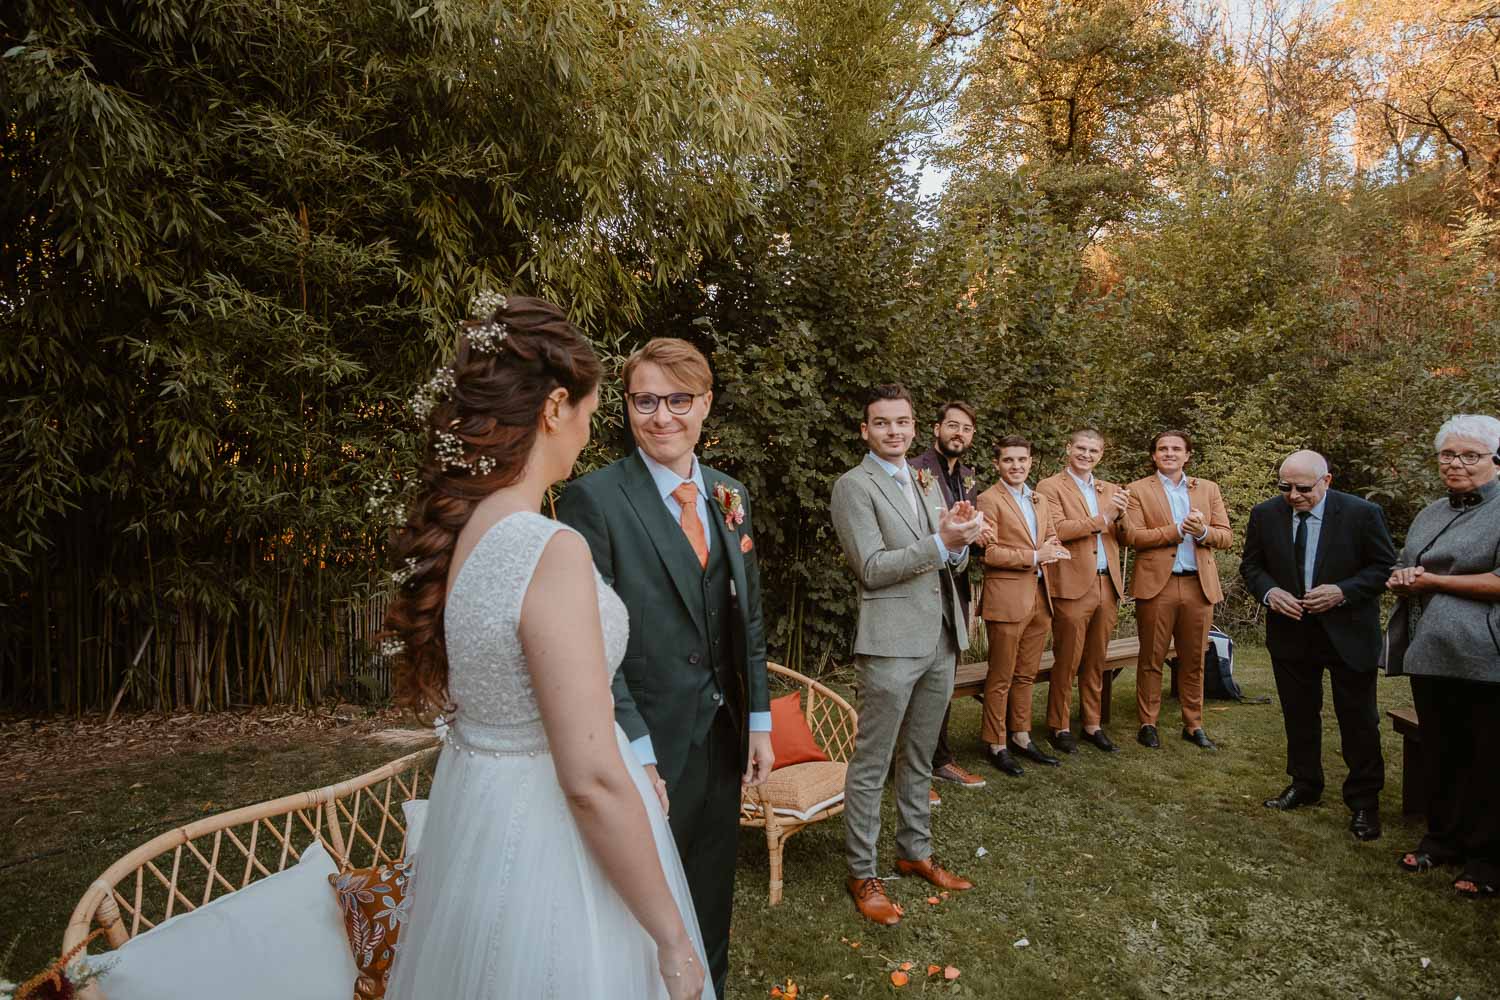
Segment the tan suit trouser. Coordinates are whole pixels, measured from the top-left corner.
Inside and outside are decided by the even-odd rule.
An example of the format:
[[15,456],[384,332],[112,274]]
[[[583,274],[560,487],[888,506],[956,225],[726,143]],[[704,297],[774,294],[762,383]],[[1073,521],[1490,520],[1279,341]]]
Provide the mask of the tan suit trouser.
[[1109,574],[1099,574],[1093,587],[1077,599],[1054,601],[1053,636],[1053,664],[1048,696],[1047,725],[1054,732],[1070,729],[1070,703],[1073,680],[1077,676],[1081,708],[1081,721],[1085,730],[1097,729],[1101,723],[1103,679],[1108,646],[1117,619],[1118,599]]
[[1034,683],[1052,620],[1041,583],[1039,579],[1031,617],[1019,622],[985,621],[988,639],[988,670],[984,690],[981,738],[987,744],[1004,746],[1009,733],[1030,732]]
[[1177,679],[1183,726],[1190,731],[1201,727],[1204,691],[1203,665],[1209,630],[1212,624],[1213,606],[1203,594],[1197,576],[1172,576],[1157,597],[1136,601],[1136,613],[1141,640],[1137,669],[1138,718],[1141,725],[1156,725],[1160,709],[1163,665],[1170,644],[1175,642],[1175,656],[1178,662]]

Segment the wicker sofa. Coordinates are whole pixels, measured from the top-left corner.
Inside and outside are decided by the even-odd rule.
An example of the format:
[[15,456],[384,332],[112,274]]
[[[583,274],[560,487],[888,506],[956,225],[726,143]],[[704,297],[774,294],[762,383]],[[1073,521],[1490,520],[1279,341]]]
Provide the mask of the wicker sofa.
[[[82,944],[98,926],[109,949],[117,949],[173,917],[197,909],[295,865],[312,844],[319,842],[339,866],[366,867],[402,857],[407,837],[401,802],[425,797],[439,751],[435,746],[406,755],[364,775],[333,785],[210,816],[153,838],[115,862],[90,885],[74,911],[63,936],[63,954]],[[85,1000],[108,1000],[108,976],[81,993]],[[91,953],[98,957],[97,938]]]

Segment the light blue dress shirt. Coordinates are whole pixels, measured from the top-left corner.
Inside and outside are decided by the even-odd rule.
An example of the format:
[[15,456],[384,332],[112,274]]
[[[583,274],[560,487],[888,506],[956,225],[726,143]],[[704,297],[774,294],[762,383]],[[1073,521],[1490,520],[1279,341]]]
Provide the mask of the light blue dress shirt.
[[[1183,522],[1191,513],[1191,504],[1186,474],[1176,485],[1159,472],[1158,477],[1162,484],[1170,506],[1172,517],[1180,533]],[[1176,550],[1173,566],[1173,573],[1197,571],[1196,550],[1196,541],[1202,541],[1207,535],[1207,527],[1197,537],[1184,535]]]
[[[1033,548],[1033,565],[1037,567],[1039,560],[1036,550],[1039,544],[1038,533],[1038,524],[1034,503],[1031,499],[1034,492],[1029,486],[1023,483],[1022,489],[1018,491],[1012,488],[1007,484],[1003,484],[1015,499],[1022,512],[1032,540]],[[1038,568],[1037,573],[1038,577],[1042,576],[1042,570]]]
[[[1078,486],[1084,498],[1091,517],[1098,518],[1099,510],[1096,486],[1092,472],[1087,481],[1078,478],[1069,468],[1066,472]],[[1097,531],[1094,535],[1096,551],[1096,569],[1100,574],[1108,570],[1107,554]]]
[[[712,550],[714,533],[709,527],[709,511],[705,486],[698,460],[693,456],[691,475],[685,480],[670,469],[656,462],[641,450],[640,455],[674,523],[681,523],[682,505],[671,495],[683,482],[692,481],[697,488],[696,509],[703,527],[707,546]],[[655,765],[657,760],[649,734],[632,742],[631,746],[642,766]],[[770,732],[772,727],[770,712],[750,712],[748,722],[750,732]]]
[[[870,452],[870,457],[874,459],[893,479],[897,480],[898,488],[908,491],[913,489],[909,465],[904,462],[899,467]],[[942,541],[940,534],[934,533],[931,537],[938,549],[940,556],[950,563],[956,565],[963,560],[967,550],[954,551],[947,548]],[[924,506],[920,493],[911,493],[919,508]],[[903,473],[907,485],[902,485]]]
[[[1303,571],[1303,593],[1309,592],[1313,587],[1313,579],[1316,556],[1327,497],[1326,492],[1324,496],[1311,511],[1306,523],[1307,543]],[[1294,509],[1291,526],[1291,534],[1294,545],[1298,518]]]

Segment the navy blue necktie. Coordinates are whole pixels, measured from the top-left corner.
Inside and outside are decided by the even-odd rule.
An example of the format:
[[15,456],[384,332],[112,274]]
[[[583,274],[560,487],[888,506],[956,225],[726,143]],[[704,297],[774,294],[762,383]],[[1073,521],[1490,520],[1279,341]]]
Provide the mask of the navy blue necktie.
[[1296,513],[1297,521],[1293,541],[1296,578],[1295,596],[1300,597],[1304,596],[1306,591],[1305,571],[1307,548],[1307,523],[1312,513],[1306,511]]

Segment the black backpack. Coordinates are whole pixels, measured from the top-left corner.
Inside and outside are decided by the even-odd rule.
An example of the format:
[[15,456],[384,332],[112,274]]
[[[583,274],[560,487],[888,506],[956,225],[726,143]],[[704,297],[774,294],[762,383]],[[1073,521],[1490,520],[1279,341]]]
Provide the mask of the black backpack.
[[1216,628],[1211,627],[1205,651],[1204,668],[1204,688],[1206,698],[1240,701],[1244,699],[1244,694],[1233,676],[1234,642],[1231,637]]

